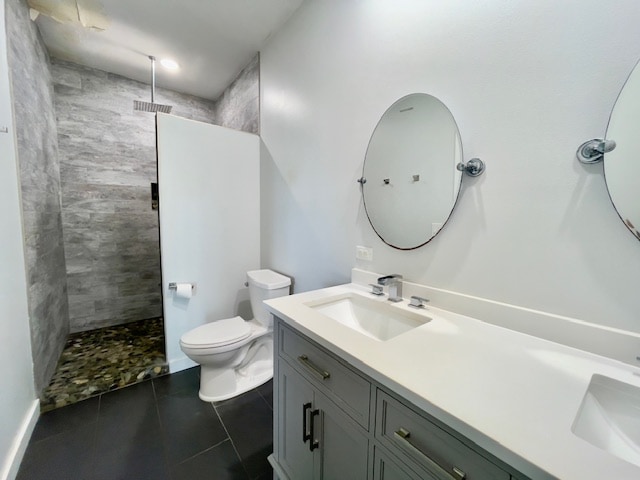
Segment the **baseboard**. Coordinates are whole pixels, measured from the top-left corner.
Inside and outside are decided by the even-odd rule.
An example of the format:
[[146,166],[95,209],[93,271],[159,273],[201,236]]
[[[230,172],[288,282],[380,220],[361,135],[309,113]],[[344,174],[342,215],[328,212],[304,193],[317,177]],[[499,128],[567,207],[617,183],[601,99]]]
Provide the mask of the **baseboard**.
[[183,355],[183,357],[169,361],[169,373],[176,373],[180,371],[185,370],[199,365],[187,357]]
[[5,465],[0,475],[0,480],[13,480],[16,478],[18,471],[26,450],[40,413],[38,400],[34,400],[24,418],[21,426],[15,437],[11,448],[5,460]]
[[286,474],[282,469],[275,458],[273,453],[266,457],[271,466],[273,470],[274,475],[273,476],[274,480],[289,480],[289,478]]

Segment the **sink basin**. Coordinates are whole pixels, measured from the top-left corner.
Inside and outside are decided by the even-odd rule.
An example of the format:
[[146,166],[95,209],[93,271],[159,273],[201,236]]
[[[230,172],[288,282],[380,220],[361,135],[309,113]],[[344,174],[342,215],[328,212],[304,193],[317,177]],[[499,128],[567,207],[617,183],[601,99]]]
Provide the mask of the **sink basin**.
[[356,294],[344,294],[305,303],[307,306],[335,321],[369,337],[373,338],[379,341],[385,341],[407,332],[430,321],[430,317],[403,310],[397,305]]
[[640,466],[640,388],[602,375],[593,375],[572,427],[573,433],[594,445],[620,458],[636,465]]

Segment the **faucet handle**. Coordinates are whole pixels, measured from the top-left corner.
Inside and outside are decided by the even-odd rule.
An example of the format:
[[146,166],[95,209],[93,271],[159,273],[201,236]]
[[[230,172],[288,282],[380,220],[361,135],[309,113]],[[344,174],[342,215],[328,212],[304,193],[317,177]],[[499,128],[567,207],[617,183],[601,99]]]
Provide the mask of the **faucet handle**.
[[371,294],[374,295],[380,296],[384,295],[383,291],[383,287],[382,285],[374,284],[369,284],[369,285],[372,289]]
[[417,308],[424,308],[426,302],[430,301],[426,298],[418,296],[411,296],[410,299],[410,303],[407,305],[409,306]]

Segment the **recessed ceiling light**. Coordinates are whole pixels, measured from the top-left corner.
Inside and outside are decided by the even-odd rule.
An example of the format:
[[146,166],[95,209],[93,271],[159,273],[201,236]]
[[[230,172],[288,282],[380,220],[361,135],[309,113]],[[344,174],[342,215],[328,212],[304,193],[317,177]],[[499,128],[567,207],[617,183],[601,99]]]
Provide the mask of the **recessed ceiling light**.
[[163,65],[162,66],[170,70],[175,70],[179,69],[179,66],[177,62],[171,59],[163,59],[159,62]]

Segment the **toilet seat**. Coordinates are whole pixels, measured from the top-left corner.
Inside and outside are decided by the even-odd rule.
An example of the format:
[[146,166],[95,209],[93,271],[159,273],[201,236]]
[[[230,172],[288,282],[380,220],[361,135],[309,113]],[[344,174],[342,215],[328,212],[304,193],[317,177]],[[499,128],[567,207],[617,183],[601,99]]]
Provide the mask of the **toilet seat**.
[[182,336],[180,343],[185,347],[193,349],[202,349],[220,347],[225,346],[239,342],[249,337],[251,333],[251,329],[248,323],[240,315],[232,318],[224,319],[205,324],[189,331]]

